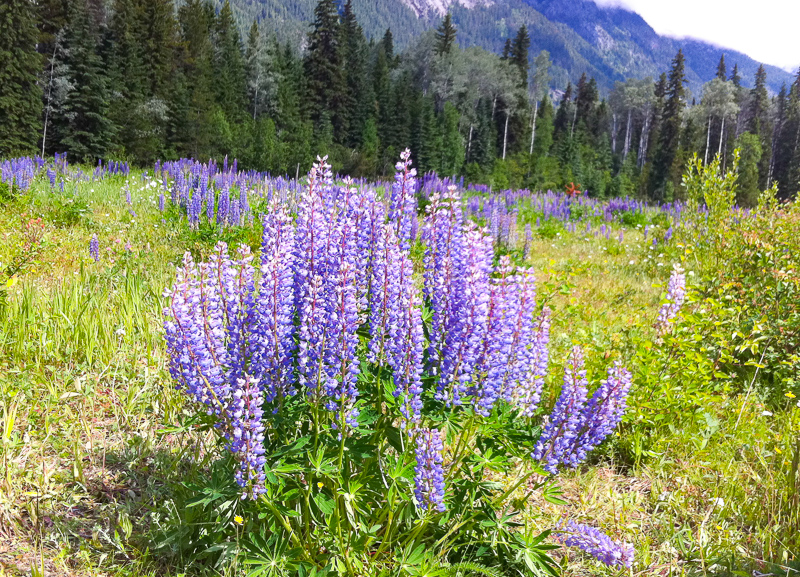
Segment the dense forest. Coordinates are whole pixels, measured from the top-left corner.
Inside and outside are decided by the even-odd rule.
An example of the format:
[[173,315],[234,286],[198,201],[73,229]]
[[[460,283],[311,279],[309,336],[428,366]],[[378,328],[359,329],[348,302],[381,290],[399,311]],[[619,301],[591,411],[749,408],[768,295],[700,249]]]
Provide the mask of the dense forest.
[[719,154],[723,167],[731,166],[739,149],[739,204],[752,205],[757,192],[776,183],[783,198],[796,194],[800,181],[800,70],[794,83],[771,96],[763,66],[749,88],[743,87],[737,65],[720,60],[718,74],[693,98],[686,89],[686,62],[681,50],[660,78],[620,82],[603,98],[594,79],[584,75],[561,90],[553,90],[549,53],[530,54],[531,39],[524,25],[509,38],[501,54],[459,46],[458,31],[450,14],[398,54],[389,28],[380,40],[366,37],[350,1],[319,0],[302,52],[264,32],[264,23],[254,22],[243,39],[229,3],[217,10],[209,0],[188,0],[177,6],[170,0],[113,0],[109,9],[102,0],[43,0],[35,6],[28,0],[7,0],[0,9],[0,35],[6,39],[0,51],[0,155],[66,152],[72,160],[93,162],[100,158],[125,159],[139,165],[188,155],[199,159],[237,157],[242,167],[293,175],[307,171],[317,154],[327,154],[336,170],[356,176],[379,177],[389,174],[401,150],[409,147],[418,168],[496,187],[561,188],[571,183],[595,196],[635,195],[663,202],[681,198],[680,176],[687,160],[695,153],[708,162]]

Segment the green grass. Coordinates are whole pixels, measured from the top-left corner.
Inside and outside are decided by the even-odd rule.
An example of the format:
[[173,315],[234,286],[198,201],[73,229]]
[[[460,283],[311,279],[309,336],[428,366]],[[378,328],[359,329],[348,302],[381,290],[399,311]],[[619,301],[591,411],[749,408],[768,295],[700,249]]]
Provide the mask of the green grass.
[[[187,232],[186,225],[157,211],[157,188],[143,188],[138,174],[130,178],[133,206],[126,206],[122,177],[77,185],[76,196],[54,194],[42,183],[0,209],[0,267],[18,258],[25,245],[25,223],[41,217],[44,231],[38,249],[29,249],[23,267],[11,280],[4,277],[0,318],[0,575],[138,575],[239,574],[242,567],[201,568],[185,564],[193,546],[175,524],[192,496],[186,485],[206,478],[214,459],[213,438],[184,425],[190,414],[169,380],[162,336],[163,290],[172,283],[174,267],[186,249],[202,255],[210,246],[208,238]],[[730,388],[743,393],[722,395],[709,391],[680,419],[664,418],[658,426],[639,427],[634,417],[590,464],[560,478],[566,505],[553,505],[535,492],[519,502],[531,524],[544,531],[565,516],[597,524],[613,535],[636,544],[635,575],[719,575],[754,569],[784,575],[800,574],[800,517],[796,481],[800,410],[790,398],[780,407],[763,404],[756,385],[748,396],[748,382]],[[582,343],[596,359],[619,353],[635,372],[642,353],[639,346],[655,318],[671,265],[683,257],[686,268],[700,270],[694,256],[675,247],[665,254],[651,248],[636,229],[627,229],[623,243],[563,231],[552,238],[534,237],[529,264],[536,269],[540,297],[554,309],[552,351],[554,383],[567,349]],[[615,573],[581,555],[557,550],[566,575],[599,575]],[[640,388],[630,401],[657,413],[661,399]],[[88,241],[93,233],[99,237],[102,257],[98,264],[88,257]],[[259,236],[251,230],[237,237],[256,246]],[[679,376],[668,386],[677,391],[682,385]]]

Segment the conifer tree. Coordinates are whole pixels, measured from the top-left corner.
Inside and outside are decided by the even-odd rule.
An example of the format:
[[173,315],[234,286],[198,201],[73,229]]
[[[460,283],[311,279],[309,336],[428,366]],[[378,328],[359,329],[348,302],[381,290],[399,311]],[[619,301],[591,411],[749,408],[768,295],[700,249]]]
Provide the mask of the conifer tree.
[[206,158],[214,153],[213,147],[216,139],[214,117],[216,109],[215,102],[213,68],[213,48],[211,37],[215,16],[213,6],[204,0],[187,0],[180,8],[178,14],[181,31],[181,88],[175,91],[172,105],[177,117],[175,130],[174,143],[180,154],[200,158]]
[[113,134],[113,126],[108,117],[108,105],[107,82],[103,63],[97,51],[97,35],[92,17],[85,0],[73,0],[65,37],[66,64],[73,89],[68,93],[61,116],[53,121],[57,131],[59,148],[67,152],[71,158],[83,161],[92,161],[105,156],[110,145]]
[[343,10],[340,32],[341,37],[340,42],[341,47],[344,78],[343,113],[344,118],[343,123],[346,133],[340,135],[340,141],[351,147],[355,147],[360,143],[366,120],[369,103],[369,92],[367,86],[367,51],[366,40],[362,28],[358,22],[352,6],[352,0],[347,0]]
[[345,90],[342,63],[342,52],[340,48],[339,15],[335,0],[320,0],[314,11],[314,21],[308,39],[308,50],[304,63],[312,113],[315,122],[320,123],[324,113],[329,120],[336,134],[344,134],[343,102]]
[[720,59],[717,70],[716,77],[724,81],[727,80],[727,70],[725,60],[725,55],[723,54]]
[[37,81],[37,76],[41,68],[41,59],[36,50],[37,32],[35,17],[37,7],[29,0],[5,0],[0,6],[0,66],[0,157],[15,154],[27,154],[36,150],[41,128],[42,90]]
[[651,192],[657,200],[661,201],[665,199],[666,186],[672,175],[673,164],[677,156],[680,143],[681,132],[682,114],[685,107],[685,59],[681,49],[679,50],[672,64],[666,89],[666,100],[660,126],[660,131],[658,145],[653,161],[651,177]]
[[519,85],[523,90],[527,89],[528,83],[529,61],[529,50],[531,42],[526,26],[522,25],[518,31],[511,45],[509,57],[511,61],[519,72]]
[[761,147],[761,153],[758,166],[759,182],[762,188],[766,188],[769,177],[769,169],[771,154],[771,135],[772,129],[770,125],[769,110],[769,98],[766,87],[767,76],[763,65],[760,65],[755,75],[754,86],[750,93],[750,104],[748,112],[748,119],[747,130],[758,137]]
[[734,85],[735,87],[740,88],[741,86],[741,76],[738,69],[738,63],[735,63],[729,79]]
[[436,53],[439,55],[449,54],[456,39],[457,30],[452,21],[452,16],[448,11],[436,32]]
[[241,120],[247,108],[247,88],[245,64],[240,35],[234,19],[229,0],[225,1],[216,19],[215,32],[214,85],[216,93],[216,100],[229,122],[234,122]]

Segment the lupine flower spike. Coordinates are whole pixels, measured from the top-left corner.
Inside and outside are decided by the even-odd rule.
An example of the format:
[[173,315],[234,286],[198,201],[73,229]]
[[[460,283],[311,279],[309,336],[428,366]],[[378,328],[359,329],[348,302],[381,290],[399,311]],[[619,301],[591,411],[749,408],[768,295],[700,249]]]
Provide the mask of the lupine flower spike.
[[442,513],[446,508],[444,501],[445,489],[443,463],[443,446],[438,429],[419,429],[416,433],[415,495],[419,506],[424,510],[436,509]]
[[686,280],[684,271],[680,266],[676,264],[669,280],[667,288],[666,302],[661,307],[655,324],[658,334],[664,334],[684,303],[686,290]]
[[613,540],[607,535],[596,528],[583,524],[576,523],[572,520],[562,524],[556,532],[557,536],[565,545],[579,548],[606,565],[612,567],[621,567],[630,568],[633,564],[635,552],[633,546],[630,544]]

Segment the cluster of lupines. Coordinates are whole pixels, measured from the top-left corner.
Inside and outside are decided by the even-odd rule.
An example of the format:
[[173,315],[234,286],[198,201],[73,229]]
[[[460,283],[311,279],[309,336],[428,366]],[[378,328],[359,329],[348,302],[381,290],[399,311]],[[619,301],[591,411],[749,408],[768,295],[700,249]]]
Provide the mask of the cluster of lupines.
[[8,159],[0,163],[0,181],[6,184],[12,189],[17,188],[23,191],[27,191],[30,187],[31,183],[45,163],[43,159],[38,157],[24,157]]
[[596,390],[587,402],[588,386],[583,353],[581,347],[573,347],[567,360],[561,393],[544,429],[534,449],[533,458],[542,462],[544,469],[553,474],[557,473],[559,465],[574,467],[584,460],[589,452],[603,441],[614,429],[620,421],[624,413],[631,384],[631,373],[617,362],[609,368],[607,378]]
[[685,273],[681,266],[676,264],[673,269],[668,283],[667,290],[666,300],[659,310],[655,325],[657,331],[661,334],[665,333],[679,311],[685,300],[686,290],[686,282]]
[[613,540],[607,535],[598,529],[584,524],[580,524],[571,520],[562,524],[557,533],[559,538],[565,545],[579,548],[608,566],[631,568],[635,554],[633,545]]
[[[459,198],[453,186],[441,194],[433,192],[423,226],[425,304],[430,310],[428,365],[424,368],[425,332],[422,319],[423,298],[416,284],[407,244],[397,233],[404,211],[394,210],[393,219],[372,190],[359,189],[352,181],[335,182],[325,159],[315,164],[292,213],[290,204],[274,198],[264,219],[260,266],[254,271],[248,249],[241,249],[235,261],[228,258],[226,245],[220,243],[208,263],[195,264],[187,254],[172,291],[165,322],[171,374],[181,388],[214,416],[240,466],[236,479],[250,498],[264,491],[264,457],[261,442],[266,419],[290,401],[310,404],[342,440],[353,433],[359,417],[359,373],[362,367],[391,378],[399,409],[398,420],[417,444],[417,500],[422,508],[442,509],[444,496],[442,450],[439,433],[422,428],[423,374],[426,370],[432,396],[451,408],[470,405],[478,415],[489,415],[498,402],[507,402],[527,418],[536,414],[548,365],[549,310],[537,314],[533,271],[514,268],[506,256],[493,268],[494,245],[487,231],[463,219]],[[624,405],[626,370],[617,367],[587,405],[578,360],[572,360],[578,377],[573,388],[580,402],[559,403],[541,440],[540,458],[575,464],[615,426]],[[398,183],[413,177],[406,159],[398,167]],[[575,421],[568,439],[555,425]]]

